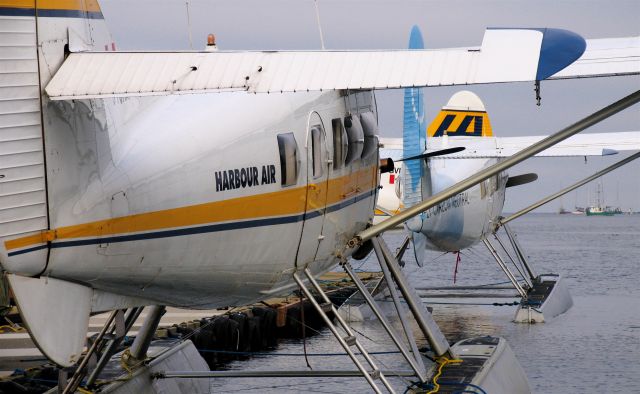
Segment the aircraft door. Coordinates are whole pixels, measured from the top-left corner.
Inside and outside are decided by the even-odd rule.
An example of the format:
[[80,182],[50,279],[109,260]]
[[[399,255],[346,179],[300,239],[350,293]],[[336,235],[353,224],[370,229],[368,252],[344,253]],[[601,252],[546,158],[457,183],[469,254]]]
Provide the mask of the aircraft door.
[[320,244],[324,238],[323,233],[323,228],[327,202],[328,184],[330,165],[328,143],[324,125],[318,113],[314,111],[309,116],[306,141],[307,183],[306,192],[305,215],[301,239],[298,251],[297,266],[304,267],[315,259]]

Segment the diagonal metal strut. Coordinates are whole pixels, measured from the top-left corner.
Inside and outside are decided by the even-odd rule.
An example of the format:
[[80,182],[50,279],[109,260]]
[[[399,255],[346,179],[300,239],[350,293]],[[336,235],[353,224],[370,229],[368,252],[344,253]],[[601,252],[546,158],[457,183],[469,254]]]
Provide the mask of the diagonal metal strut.
[[509,269],[496,250],[489,240],[489,239],[483,237],[483,242],[498,264],[503,271],[511,282],[522,298],[527,298],[527,293],[518,282],[517,279]]
[[[377,255],[384,273],[386,267],[394,279],[415,319],[434,353],[438,356],[446,355],[450,358],[454,358],[453,352],[448,342],[429,312],[425,307],[420,298],[408,282],[395,258],[388,249],[382,238],[376,235],[372,240]],[[391,289],[391,282],[389,284]]]
[[[400,351],[415,373],[423,383],[427,381],[425,374],[426,371],[414,340],[411,336],[407,338],[412,347],[413,357],[409,351],[395,332],[389,321],[381,311],[373,297],[368,291],[358,276],[354,273],[353,269],[348,262],[344,262],[342,266],[354,283],[384,328]],[[402,318],[402,314],[399,310],[399,315],[404,326],[405,322]],[[394,284],[386,283],[390,290]],[[412,335],[408,331],[407,336]]]
[[608,167],[586,178],[539,201],[499,221],[498,226],[503,226],[507,223],[551,201],[573,190],[602,176],[607,173],[612,171],[640,157],[640,152],[634,153],[636,154],[631,155],[624,159],[619,161]]

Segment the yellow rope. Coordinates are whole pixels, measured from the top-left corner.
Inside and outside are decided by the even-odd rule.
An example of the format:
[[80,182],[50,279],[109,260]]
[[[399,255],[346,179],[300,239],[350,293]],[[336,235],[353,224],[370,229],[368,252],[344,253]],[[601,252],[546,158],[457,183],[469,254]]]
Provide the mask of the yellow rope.
[[79,388],[78,386],[77,391],[83,394],[94,394],[94,392],[92,391],[87,390],[80,387]]
[[17,327],[17,328],[10,325],[3,325],[1,326],[0,327],[0,331],[7,329],[8,329],[14,332],[14,333],[23,332],[25,328],[21,327]]
[[461,359],[449,359],[445,357],[436,360],[439,365],[438,371],[436,375],[433,377],[432,381],[434,386],[433,390],[428,392],[427,394],[433,394],[438,393],[440,389],[440,385],[437,382],[437,380],[441,375],[443,371],[444,366],[445,366],[449,364],[454,364],[461,363],[464,361]]
[[125,360],[132,356],[130,356],[130,348],[127,348],[122,354],[120,360],[120,364],[121,366],[128,374],[127,380],[131,378],[133,374],[133,370],[130,367]]

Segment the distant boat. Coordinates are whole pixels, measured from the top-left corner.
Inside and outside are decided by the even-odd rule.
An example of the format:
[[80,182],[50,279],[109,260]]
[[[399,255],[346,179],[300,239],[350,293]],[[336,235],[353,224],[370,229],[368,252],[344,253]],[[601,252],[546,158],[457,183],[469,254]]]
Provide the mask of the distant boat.
[[574,210],[570,213],[577,215],[584,215],[585,213],[585,208],[576,206]]
[[558,213],[559,214],[569,214],[572,212],[570,211],[565,209],[563,204],[562,197],[560,200],[560,207]]
[[606,208],[603,208],[599,206],[591,206],[586,209],[586,215],[589,216],[612,216],[614,215],[614,211],[612,211]]
[[585,211],[587,216],[614,216],[614,211],[609,207],[603,207],[602,196],[602,184],[601,182],[596,185],[596,205],[589,206]]

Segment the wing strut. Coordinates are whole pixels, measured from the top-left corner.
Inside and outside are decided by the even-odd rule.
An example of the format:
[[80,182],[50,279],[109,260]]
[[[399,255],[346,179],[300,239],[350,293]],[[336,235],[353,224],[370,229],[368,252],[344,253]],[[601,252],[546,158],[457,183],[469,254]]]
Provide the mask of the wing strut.
[[349,247],[353,248],[374,237],[390,229],[403,223],[407,220],[452,197],[513,166],[597,123],[635,104],[640,101],[640,89],[616,102],[586,117],[537,143],[530,146],[515,154],[507,159],[469,177],[422,202],[398,214],[362,231],[347,243]]

